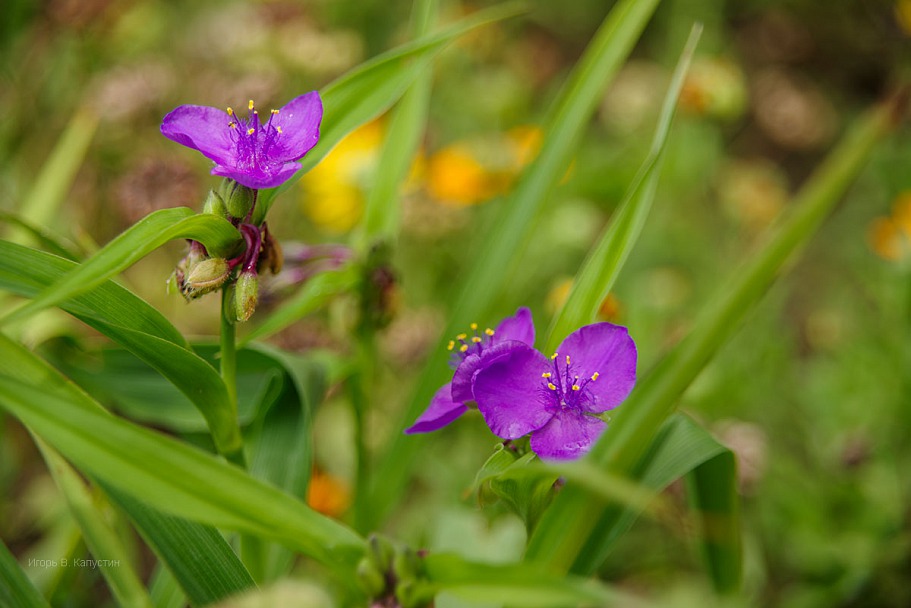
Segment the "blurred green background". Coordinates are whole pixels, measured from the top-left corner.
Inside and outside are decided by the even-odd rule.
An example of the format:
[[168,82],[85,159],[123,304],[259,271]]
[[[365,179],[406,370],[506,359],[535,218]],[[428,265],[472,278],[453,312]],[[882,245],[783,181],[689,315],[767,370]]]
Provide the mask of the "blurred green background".
[[[669,0],[662,3],[631,59],[608,90],[571,167],[526,249],[520,270],[502,280],[531,307],[541,329],[564,299],[570,280],[644,158],[671,69],[694,20],[707,27],[683,94],[652,216],[611,297],[602,306],[603,318],[628,326],[639,347],[641,371],[684,334],[695,314],[746,256],[852,117],[881,98],[908,73],[911,6],[909,0],[860,2]],[[735,450],[740,459],[747,572],[743,606],[911,606],[911,276],[911,140],[906,129],[880,149],[840,207],[741,331],[692,386],[680,405]],[[158,135],[161,117],[178,104],[279,106],[297,94],[318,88],[362,61],[407,40],[411,2],[349,1],[178,2],[110,0],[5,0],[0,34],[0,211],[22,212],[54,147],[69,124],[85,154],[59,209],[32,210],[32,218],[89,252],[154,209],[182,205],[199,208],[207,189],[216,185],[206,160]],[[403,232],[394,256],[393,320],[381,335],[382,377],[369,426],[371,447],[378,450],[403,427],[402,408],[428,349],[433,347],[472,249],[518,171],[535,154],[543,114],[611,3],[589,0],[555,3],[535,0],[526,15],[473,32],[445,52],[435,65],[429,124],[402,198]],[[478,416],[436,433],[389,531],[420,546],[493,560],[517,557],[525,541],[522,524],[498,505],[481,507],[465,492],[495,442]],[[282,242],[346,242],[360,219],[386,125],[382,118],[356,131],[272,208],[270,224]],[[641,520],[604,565],[603,577],[669,606],[703,605],[708,591],[686,524]],[[0,534],[20,556],[63,524],[50,482],[22,429],[6,419],[0,452]],[[217,333],[217,297],[187,305],[163,286],[183,248],[173,243],[129,270],[123,281],[192,336]],[[351,417],[343,393],[332,393],[317,414],[317,464],[344,485],[352,480]],[[347,354],[352,303],[342,300],[272,339],[287,349],[325,348]],[[98,339],[62,313],[46,313],[23,330],[28,343],[57,349],[63,336],[90,350]],[[441,2],[440,24],[493,3]],[[87,572],[84,597],[58,598],[60,605],[90,605],[105,594]],[[667,496],[683,505],[682,488],[672,487]]]

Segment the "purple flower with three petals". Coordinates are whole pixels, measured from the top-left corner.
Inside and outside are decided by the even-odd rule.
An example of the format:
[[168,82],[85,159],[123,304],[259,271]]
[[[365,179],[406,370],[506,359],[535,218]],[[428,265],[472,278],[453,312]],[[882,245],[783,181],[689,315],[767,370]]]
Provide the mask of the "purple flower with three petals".
[[229,178],[251,189],[275,188],[289,179],[302,167],[298,161],[318,142],[323,109],[319,95],[315,91],[297,97],[278,110],[271,110],[267,120],[263,122],[251,99],[248,104],[249,114],[247,118],[238,117],[230,107],[226,111],[211,107],[191,105],[182,105],[167,114],[162,122],[161,131],[167,138],[198,151],[216,163],[211,174]]
[[516,342],[504,343],[484,361],[484,365],[474,376],[472,390],[479,409],[492,432],[503,439],[517,439],[531,433],[530,448],[541,458],[561,460],[577,458],[587,451],[608,425],[598,415],[617,407],[628,395],[635,384],[637,357],[636,347],[626,328],[608,323],[599,323],[582,327],[568,336],[549,359],[526,343]]
[[496,356],[505,346],[513,344],[530,345],[534,343],[535,331],[530,310],[523,307],[518,309],[514,316],[505,318],[493,331],[489,328],[479,333],[477,324],[471,324],[472,336],[466,333],[460,334],[448,344],[448,349],[453,353],[451,365],[455,368],[453,380],[440,388],[433,397],[429,406],[404,433],[409,434],[431,432],[446,426],[467,411],[466,402],[474,400],[473,385],[479,372],[490,358]]

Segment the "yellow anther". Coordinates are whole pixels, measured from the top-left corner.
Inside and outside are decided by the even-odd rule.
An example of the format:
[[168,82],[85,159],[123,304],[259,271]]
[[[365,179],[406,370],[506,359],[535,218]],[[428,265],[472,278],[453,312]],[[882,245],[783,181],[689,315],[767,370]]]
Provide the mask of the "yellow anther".
[[254,102],[252,99],[248,101],[248,108],[249,110],[253,110],[254,108]]
[[495,333],[493,329],[487,328],[484,333],[489,336],[493,336]]
[[573,391],[579,391],[581,387],[579,385],[575,385],[575,384],[571,387]]
[[252,135],[255,131],[255,129],[253,128],[249,128],[247,131],[247,135]]
[[471,341],[474,343],[479,343],[483,340],[480,337],[476,336],[475,336],[471,338]]
[[279,110],[274,109],[270,110],[270,111],[272,115],[277,115],[279,114]]
[[281,134],[282,132],[282,127],[280,126],[276,126],[275,128],[278,133]]
[[470,325],[470,329],[475,330],[477,330],[478,326],[478,324],[476,323],[471,323]]
[[556,386],[552,383],[548,383],[547,386],[550,390],[554,391],[556,390]]
[[460,347],[459,351],[463,353],[467,351],[468,350],[468,346],[464,344]]
[[598,380],[599,374],[600,373],[596,372],[591,376],[591,380],[594,381]]
[[229,107],[227,107],[227,113],[229,116],[233,116],[234,113],[233,108]]
[[569,365],[570,365],[570,357],[568,354],[565,358],[566,364]]
[[544,372],[541,377],[547,379],[552,377],[552,374],[548,372]]
[[451,350],[450,351],[454,349],[455,342],[452,340],[450,340],[447,346],[447,350]]
[[228,126],[231,128],[235,128],[237,127],[237,123],[233,121],[231,122],[230,122]]
[[552,359],[550,360],[555,360],[557,358],[558,354],[556,351],[550,358]]
[[467,334],[465,333],[461,333],[456,336],[457,341],[458,340],[464,340],[467,338]]

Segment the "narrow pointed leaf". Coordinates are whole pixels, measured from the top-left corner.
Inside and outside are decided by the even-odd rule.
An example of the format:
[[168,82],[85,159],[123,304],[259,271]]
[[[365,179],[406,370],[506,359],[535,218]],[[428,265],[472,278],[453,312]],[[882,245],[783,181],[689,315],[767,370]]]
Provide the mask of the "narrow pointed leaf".
[[576,276],[566,302],[550,327],[544,352],[553,352],[559,343],[576,328],[594,322],[601,303],[607,295],[639,236],[652,204],[660,172],[661,162],[672,120],[688,69],[702,30],[702,25],[695,25],[679,60],[663,104],[657,127],[648,156],[634,179],[621,204],[596,246],[589,254]]
[[50,605],[32,584],[14,557],[4,543],[0,540],[0,606],[7,606],[19,608],[50,608]]
[[38,295],[35,299],[0,319],[1,324],[23,319],[45,308],[56,305],[89,291],[118,274],[170,240],[186,238],[201,241],[213,256],[228,256],[240,246],[242,239],[239,233],[228,221],[212,214],[196,214],[191,209],[183,207],[156,211],[139,221],[60,280]]

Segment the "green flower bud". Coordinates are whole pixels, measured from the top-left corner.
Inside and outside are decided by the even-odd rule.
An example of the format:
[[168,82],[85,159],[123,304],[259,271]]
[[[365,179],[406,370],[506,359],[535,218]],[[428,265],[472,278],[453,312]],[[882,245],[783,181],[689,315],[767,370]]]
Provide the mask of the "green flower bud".
[[222,197],[213,190],[210,190],[203,207],[203,213],[216,215],[223,218],[227,218],[228,211],[225,203]]
[[222,286],[229,277],[231,270],[226,260],[222,258],[209,258],[195,264],[189,271],[186,277],[184,289],[186,295],[190,297],[197,297],[215,290]]
[[236,284],[234,300],[236,321],[241,322],[246,322],[252,315],[256,308],[258,297],[258,276],[253,272],[242,272],[239,277]]
[[379,597],[384,594],[386,586],[386,581],[383,573],[380,571],[372,558],[369,556],[363,558],[358,564],[356,572],[357,578],[368,597],[373,598]]
[[229,215],[238,219],[245,219],[252,208],[255,201],[255,191],[232,180],[227,180],[223,184],[219,194],[224,201]]
[[393,557],[395,553],[395,549],[389,539],[383,536],[372,534],[368,540],[371,553],[375,562],[380,570],[385,571],[389,570],[392,566]]

